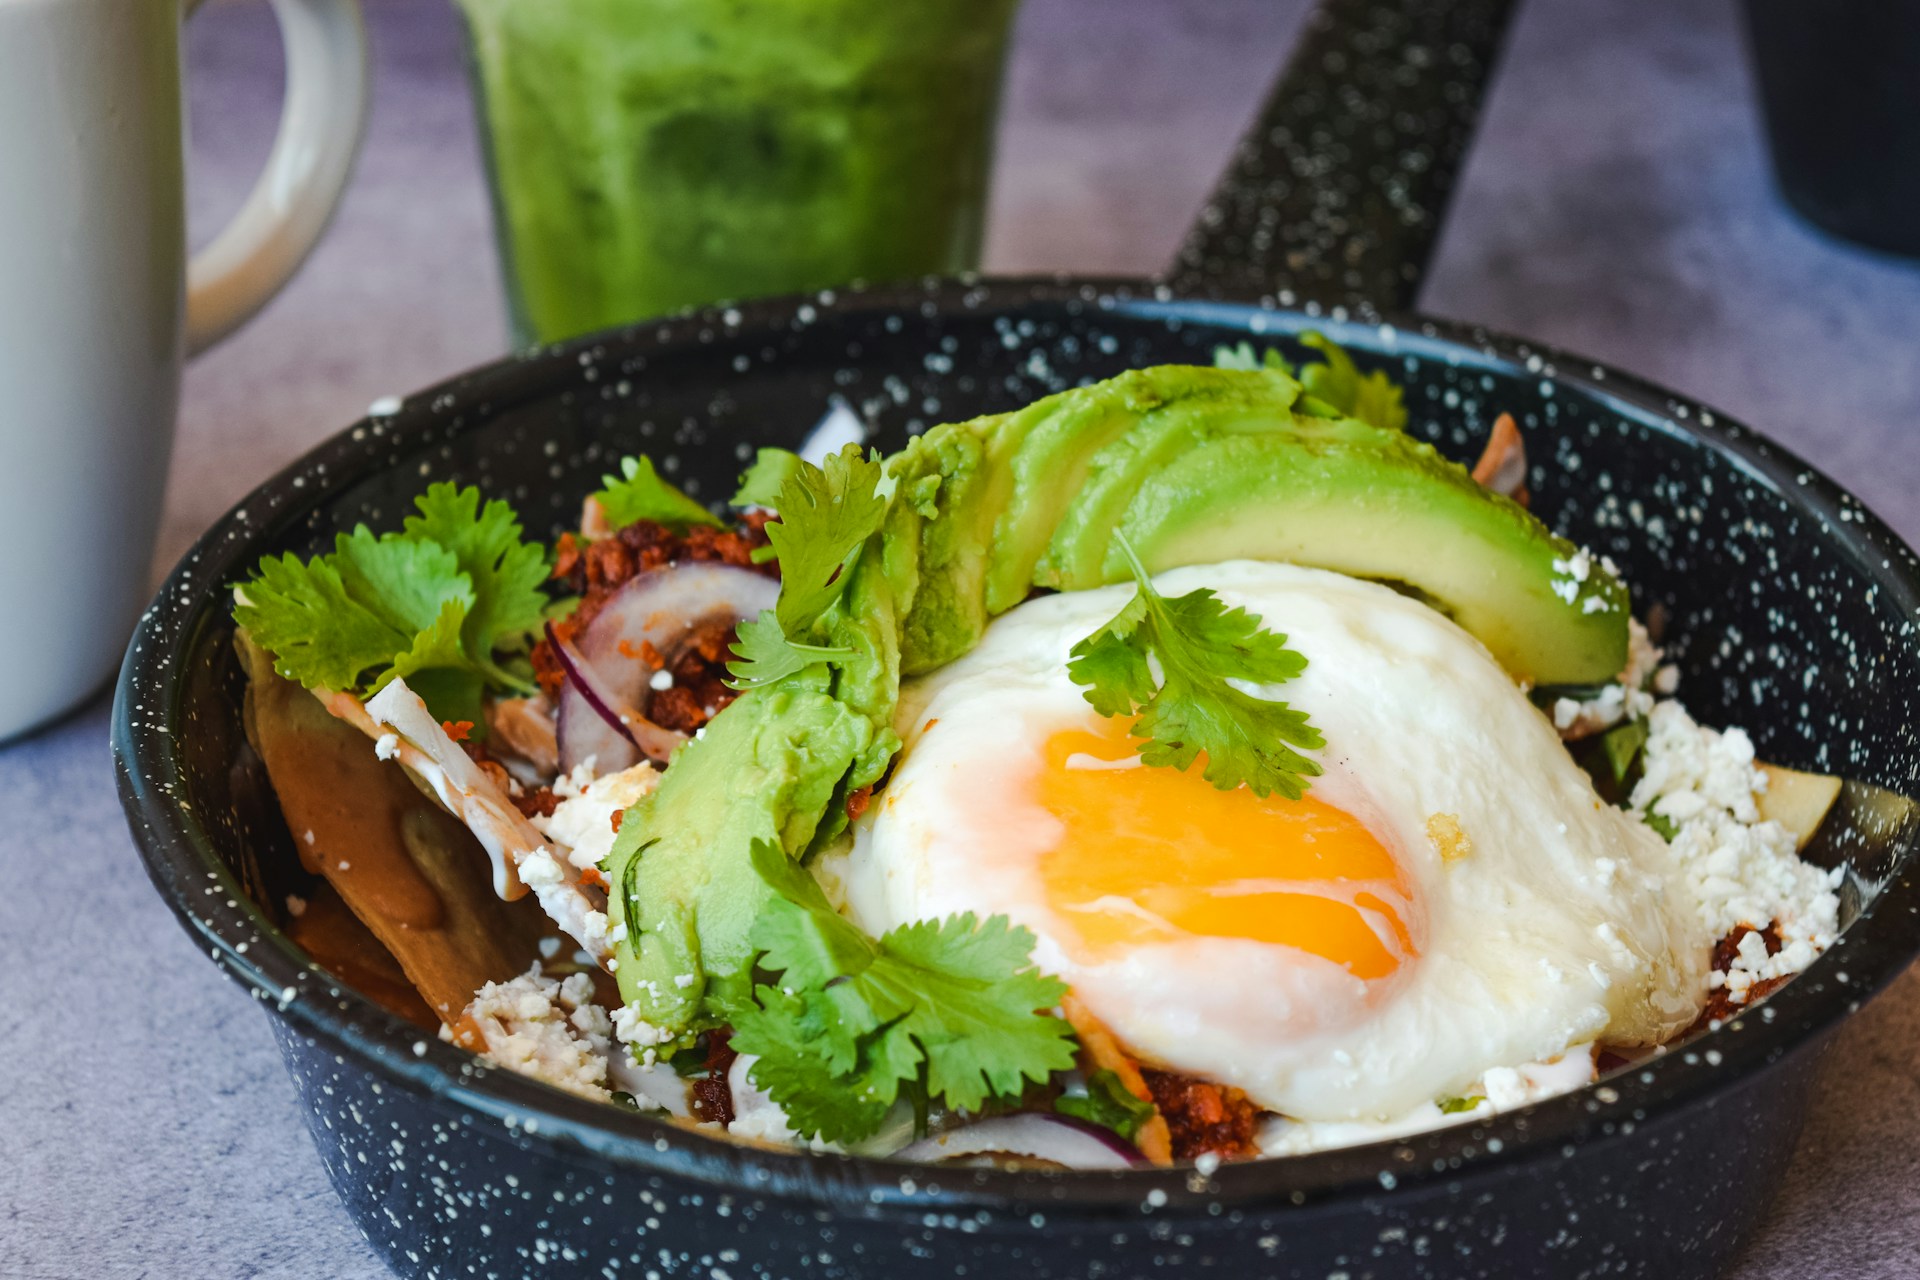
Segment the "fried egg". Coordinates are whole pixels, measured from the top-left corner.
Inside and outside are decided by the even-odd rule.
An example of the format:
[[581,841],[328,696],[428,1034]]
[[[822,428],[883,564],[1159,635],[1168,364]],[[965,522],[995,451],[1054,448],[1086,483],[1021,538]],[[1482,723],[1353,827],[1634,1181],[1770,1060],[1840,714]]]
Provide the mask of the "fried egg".
[[906,746],[889,783],[856,825],[852,847],[825,867],[856,923],[875,934],[916,919],[1004,914],[1036,935],[1035,963],[1062,978],[1143,1062],[1240,1087],[1263,1107],[1306,1121],[1389,1118],[1469,1087],[1492,1068],[1542,1061],[1582,1045],[1651,1046],[1689,1025],[1705,998],[1709,947],[1666,843],[1599,797],[1542,715],[1478,641],[1433,609],[1379,585],[1293,565],[1235,562],[1170,571],[1155,580],[1168,597],[1204,587],[1255,615],[1308,659],[1305,673],[1281,686],[1247,690],[1303,709],[1326,739],[1308,792],[1298,800],[1216,789],[1194,769],[1144,768],[1122,722],[1097,716],[1067,675],[1069,649],[1109,620],[1133,594],[1130,586],[1038,597],[996,620],[974,652],[904,689],[897,728]]

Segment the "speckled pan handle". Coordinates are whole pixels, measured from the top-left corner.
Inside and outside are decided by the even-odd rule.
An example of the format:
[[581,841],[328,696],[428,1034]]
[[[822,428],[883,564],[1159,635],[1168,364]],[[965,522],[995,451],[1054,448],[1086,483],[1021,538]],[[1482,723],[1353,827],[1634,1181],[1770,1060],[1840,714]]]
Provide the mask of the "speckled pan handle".
[[1413,305],[1516,0],[1325,0],[1314,10],[1293,56],[1165,275],[1168,283],[1185,293],[1235,297],[1281,294],[1346,307],[1365,315],[1406,311]]

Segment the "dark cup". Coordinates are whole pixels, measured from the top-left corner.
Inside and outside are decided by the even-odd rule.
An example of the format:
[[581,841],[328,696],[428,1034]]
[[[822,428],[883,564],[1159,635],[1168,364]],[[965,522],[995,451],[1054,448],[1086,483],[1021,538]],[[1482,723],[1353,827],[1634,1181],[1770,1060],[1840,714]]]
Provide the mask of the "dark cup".
[[1878,249],[1920,257],[1920,0],[1746,0],[1747,30],[1776,177],[1787,202],[1810,222],[1838,236]]

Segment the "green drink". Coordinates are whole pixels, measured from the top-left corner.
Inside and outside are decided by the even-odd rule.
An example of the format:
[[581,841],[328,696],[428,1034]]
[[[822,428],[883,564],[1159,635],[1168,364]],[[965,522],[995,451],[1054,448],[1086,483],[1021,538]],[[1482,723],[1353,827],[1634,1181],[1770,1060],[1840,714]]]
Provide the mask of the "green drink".
[[1017,0],[461,0],[516,335],[522,342],[547,341],[700,303],[972,268],[977,263],[1006,35]]

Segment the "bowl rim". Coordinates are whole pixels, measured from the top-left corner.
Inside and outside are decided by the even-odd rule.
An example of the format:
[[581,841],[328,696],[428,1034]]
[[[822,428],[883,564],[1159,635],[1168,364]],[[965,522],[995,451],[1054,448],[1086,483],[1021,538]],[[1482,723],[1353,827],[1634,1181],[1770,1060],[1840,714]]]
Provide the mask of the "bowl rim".
[[1390,323],[1350,318],[1343,308],[1179,296],[1157,281],[1051,276],[938,279],[716,305],[519,353],[474,368],[407,397],[394,412],[366,417],[337,432],[252,490],[196,541],[141,617],[119,675],[112,717],[113,752],[122,807],[152,881],[186,930],[273,1014],[366,1072],[453,1111],[496,1120],[518,1143],[555,1155],[870,1215],[914,1217],[956,1207],[1072,1221],[1221,1212],[1223,1207],[1270,1211],[1458,1184],[1464,1177],[1526,1161],[1560,1161],[1582,1147],[1608,1145],[1741,1083],[1794,1051],[1810,1048],[1920,953],[1920,887],[1909,828],[1895,875],[1807,974],[1716,1030],[1594,1085],[1486,1119],[1395,1139],[1295,1156],[1198,1169],[1051,1172],[942,1168],[867,1157],[756,1148],[590,1102],[492,1065],[423,1033],[320,971],[262,914],[213,850],[200,820],[174,792],[182,771],[177,719],[189,653],[203,627],[219,623],[225,584],[332,495],[390,466],[387,453],[415,454],[547,389],[612,346],[709,342],[717,329],[730,339],[826,312],[854,317],[934,307],[967,311],[1089,308],[1166,323],[1219,325],[1255,340],[1318,329],[1354,349],[1469,365],[1566,388],[1646,427],[1711,451],[1818,522],[1823,537],[1910,619],[1920,619],[1920,558],[1854,496],[1795,455],[1717,411],[1606,364],[1476,326],[1417,316]]

